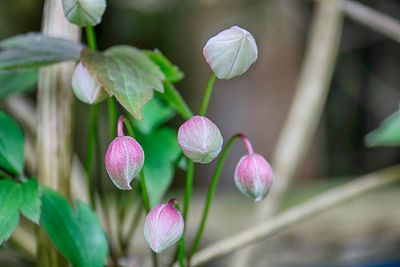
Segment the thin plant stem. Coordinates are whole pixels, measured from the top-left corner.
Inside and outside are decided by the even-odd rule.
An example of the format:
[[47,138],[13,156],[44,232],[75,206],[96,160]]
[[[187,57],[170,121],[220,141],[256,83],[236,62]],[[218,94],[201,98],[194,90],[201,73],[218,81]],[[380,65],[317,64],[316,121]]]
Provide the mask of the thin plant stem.
[[[205,201],[204,208],[202,216],[201,221],[197,230],[193,244],[188,259],[189,265],[191,256],[196,252],[200,244],[202,236],[204,232],[211,204],[214,198],[215,193],[220,177],[226,158],[232,146],[235,141],[244,135],[238,134],[230,138],[228,142],[224,148],[216,166],[211,183],[208,190],[207,197]],[[246,141],[245,143],[247,148],[248,148]]]
[[190,201],[192,194],[193,187],[194,173],[194,162],[191,160],[189,160],[188,163],[186,179],[185,193],[184,196],[183,216],[184,221],[186,222],[189,210],[190,205]]
[[199,115],[203,116],[206,114],[214,86],[214,85],[216,78],[215,74],[212,72],[208,81],[203,98],[200,108]]
[[108,112],[109,128],[109,135],[111,139],[115,137],[116,136],[117,116],[117,105],[116,101],[114,97],[110,97],[107,101]]
[[89,126],[87,140],[87,152],[86,156],[85,169],[87,176],[87,186],[89,193],[90,204],[94,208],[96,208],[93,180],[95,163],[96,159],[95,155],[96,151],[96,145],[98,141],[98,137],[97,126],[98,120],[99,106],[100,105],[96,104],[91,106],[89,116]]
[[[96,159],[95,160],[96,149],[98,141],[98,131],[97,127],[99,110],[99,104],[95,104],[90,107],[89,118],[89,124],[87,146],[87,153],[85,165],[85,168],[87,176],[87,185],[89,193],[89,197],[91,206],[95,209],[96,208],[96,204],[94,190],[93,179],[95,163]],[[88,47],[94,51],[97,51],[97,46],[95,34],[94,30],[92,26],[85,27],[86,34]]]
[[97,49],[97,43],[95,34],[94,29],[92,26],[88,26],[85,28],[86,32],[87,43],[89,47],[89,48],[96,52]]

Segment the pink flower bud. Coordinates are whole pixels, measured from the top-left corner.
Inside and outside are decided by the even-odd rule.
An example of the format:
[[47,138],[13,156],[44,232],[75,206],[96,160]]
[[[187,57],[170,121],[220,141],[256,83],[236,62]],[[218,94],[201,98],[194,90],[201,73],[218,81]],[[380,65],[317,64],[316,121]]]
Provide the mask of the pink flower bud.
[[203,54],[210,67],[219,79],[228,79],[242,74],[248,70],[251,65],[255,62],[258,56],[258,49],[254,38],[251,33],[244,29],[237,26],[234,26],[219,33],[215,36],[208,40],[203,50]]
[[195,162],[204,164],[212,161],[220,153],[223,142],[222,136],[218,128],[212,121],[207,118],[203,116],[194,116],[188,120],[179,128],[178,133],[178,142],[184,154],[189,158]]
[[183,233],[184,227],[184,223],[183,218],[179,211],[174,207],[176,201],[172,200],[166,204],[160,204],[150,210],[145,220],[144,229],[144,235],[147,242],[151,249],[157,253],[160,253],[177,242],[181,237]]
[[235,183],[237,187],[242,193],[251,198],[256,202],[258,202],[264,199],[268,193],[272,185],[273,177],[273,171],[271,167],[264,157],[254,152],[250,142],[244,135],[240,136],[246,147],[248,151],[248,154],[242,157],[238,163],[236,167],[234,177]]
[[102,101],[108,97],[107,93],[105,91],[97,80],[89,71],[83,64],[82,62],[79,62],[74,71],[72,79],[72,88],[75,96],[80,100],[85,103],[90,104],[94,104]]
[[134,139],[128,136],[124,136],[123,129],[123,116],[121,116],[118,121],[118,136],[112,141],[107,150],[105,157],[105,165],[107,172],[115,186],[120,189],[125,190],[131,190],[130,182],[138,175],[144,163],[144,153],[142,148],[140,144]]

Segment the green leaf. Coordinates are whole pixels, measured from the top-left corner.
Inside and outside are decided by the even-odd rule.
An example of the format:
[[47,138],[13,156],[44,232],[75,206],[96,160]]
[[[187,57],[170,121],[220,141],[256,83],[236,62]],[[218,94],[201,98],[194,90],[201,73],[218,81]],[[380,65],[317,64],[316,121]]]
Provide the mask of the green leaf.
[[109,49],[102,53],[97,53],[87,50],[82,53],[82,59],[85,66],[93,73],[104,88],[110,95],[114,95],[124,108],[137,119],[143,120],[142,109],[146,103],[152,99],[153,95],[153,90],[163,92],[163,87],[164,75],[157,66],[142,51],[132,47],[126,46],[117,46]]
[[9,172],[13,174],[21,174],[23,169],[24,157],[24,138],[22,130],[19,126],[11,117],[0,111],[0,167]]
[[165,105],[157,98],[153,98],[151,101],[146,104],[143,110],[144,118],[142,121],[137,121],[136,125],[142,133],[148,134],[153,131],[172,118],[175,114],[173,110],[169,107]]
[[95,213],[85,204],[78,201],[76,211],[73,210],[67,200],[59,194],[47,188],[42,188],[42,207],[41,224],[48,235],[56,247],[71,263],[75,267],[104,267],[108,253],[108,245],[106,237],[99,221]]
[[175,162],[180,154],[180,149],[176,138],[177,132],[171,128],[164,128],[147,135],[139,135],[138,138],[144,150],[146,159],[143,168],[150,200],[151,207],[153,207],[159,203],[168,189],[173,179],[175,168]]
[[182,80],[184,76],[183,72],[179,70],[179,68],[171,63],[160,51],[156,49],[155,51],[146,51],[146,53],[151,60],[160,67],[161,70],[164,74],[166,78],[166,82],[167,81],[174,83],[178,82]]
[[365,139],[366,145],[370,147],[375,146],[396,146],[400,145],[400,111],[397,111],[391,115],[383,121],[379,128],[371,132],[367,135]]
[[37,179],[29,179],[28,181],[22,184],[21,185],[21,190],[22,200],[20,208],[19,208],[22,214],[27,218],[37,224],[39,224],[40,214],[40,209],[41,203],[39,189],[39,185]]
[[182,118],[187,119],[191,118],[193,115],[193,113],[188,106],[180,94],[173,85],[169,82],[164,82],[164,93],[159,95],[182,117]]
[[18,184],[13,181],[9,180],[0,180],[0,241],[0,245],[9,238],[17,226],[19,221],[19,216],[18,209],[21,203],[22,199],[21,193]]
[[99,24],[106,8],[106,0],[62,0],[63,7],[65,16],[71,23],[81,26],[93,26]]
[[43,66],[66,60],[78,60],[80,57],[80,53],[82,48],[82,44],[58,38],[51,37],[38,33],[30,33],[23,35],[18,35],[7,39],[0,42],[0,48],[2,49],[0,52],[0,70],[18,70]]
[[24,72],[6,72],[0,73],[0,99],[7,97],[12,94],[26,91],[33,88],[36,84],[38,76],[37,71],[26,71]]

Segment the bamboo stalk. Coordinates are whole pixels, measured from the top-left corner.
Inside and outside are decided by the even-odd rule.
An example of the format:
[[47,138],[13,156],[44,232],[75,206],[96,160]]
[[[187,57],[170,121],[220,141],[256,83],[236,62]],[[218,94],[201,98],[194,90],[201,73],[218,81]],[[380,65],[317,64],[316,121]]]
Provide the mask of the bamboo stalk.
[[[72,126],[72,108],[73,100],[70,86],[74,62],[67,62],[40,69],[37,97],[38,103],[38,116],[37,143],[36,147],[37,151],[37,169],[38,177],[42,185],[47,186],[59,192],[70,199],[71,148],[72,146],[71,130]],[[65,19],[62,7],[62,2],[58,0],[46,0],[44,9],[42,29],[44,34],[60,37],[74,41],[78,41],[80,37],[80,31],[78,27],[71,24]],[[50,267],[69,266],[66,261],[55,249],[43,230],[38,230],[38,255],[37,260],[38,266],[45,267]]]
[[[361,195],[396,182],[400,181],[400,164],[395,166],[362,176],[352,181],[340,186],[334,188],[302,204],[296,206],[269,220],[267,220],[254,227],[250,228],[232,236],[225,238],[206,247],[194,255],[192,259],[192,267],[198,266],[218,257],[221,257],[249,245],[264,239],[319,214],[339,205],[349,201]],[[174,267],[179,267],[178,263],[174,263]]]

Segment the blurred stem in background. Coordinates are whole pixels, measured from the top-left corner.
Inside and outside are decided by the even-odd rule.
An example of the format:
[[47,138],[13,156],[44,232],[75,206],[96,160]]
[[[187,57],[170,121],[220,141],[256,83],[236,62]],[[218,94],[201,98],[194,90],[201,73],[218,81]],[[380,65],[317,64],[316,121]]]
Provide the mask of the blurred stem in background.
[[[87,140],[87,149],[85,167],[86,172],[87,176],[87,185],[89,193],[91,206],[96,210],[96,205],[94,189],[94,181],[95,163],[95,159],[96,149],[98,141],[98,128],[99,108],[99,104],[95,104],[90,106],[89,119],[89,124]],[[94,29],[91,25],[85,28],[88,47],[94,51],[98,50],[97,49],[97,44]]]

